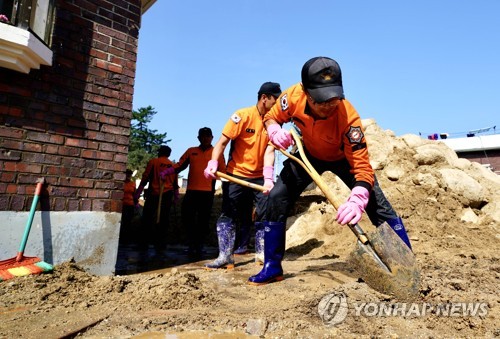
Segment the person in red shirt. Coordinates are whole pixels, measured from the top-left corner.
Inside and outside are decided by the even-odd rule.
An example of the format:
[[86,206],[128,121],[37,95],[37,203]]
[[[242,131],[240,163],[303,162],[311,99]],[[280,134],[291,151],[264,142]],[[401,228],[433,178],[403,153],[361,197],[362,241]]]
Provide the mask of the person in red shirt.
[[[340,66],[336,61],[327,57],[315,57],[305,63],[301,74],[302,82],[290,87],[280,96],[279,101],[263,118],[271,142],[277,149],[286,149],[294,143],[290,133],[280,126],[284,123],[292,121],[300,132],[307,157],[319,175],[327,170],[334,173],[352,190],[348,200],[338,208],[336,219],[340,225],[357,223],[365,211],[375,227],[387,222],[407,245],[411,248],[402,220],[392,207],[379,186],[370,163],[367,145],[360,117],[352,105],[344,96]],[[285,249],[285,223],[291,208],[305,188],[313,181],[309,174],[297,163],[287,159],[276,183],[269,196],[267,212],[264,223],[266,232],[264,236],[265,262],[262,271],[248,279],[251,285],[260,285],[282,280],[283,274],[281,263]],[[300,158],[298,151],[295,156]]]
[[134,199],[134,195],[136,191],[136,185],[132,178],[133,170],[127,169],[125,173],[126,174],[124,186],[123,190],[122,207],[122,214],[120,232],[120,241],[127,242],[130,240],[131,234],[131,222],[134,216],[135,210],[135,206],[137,202]]
[[[183,226],[188,235],[188,253],[191,259],[200,259],[204,240],[208,233],[210,217],[215,193],[215,184],[216,180],[212,178],[207,179],[204,175],[204,170],[207,163],[212,157],[213,148],[212,143],[213,137],[211,129],[207,127],[202,127],[198,133],[198,139],[201,145],[188,148],[177,163],[162,172],[162,176],[178,173],[184,170],[189,166],[189,170],[186,190],[181,207],[181,211]],[[225,172],[225,162],[223,154],[220,154],[218,161],[221,166],[220,171]]]
[[215,178],[215,173],[219,165],[218,159],[230,141],[231,145],[226,170],[227,174],[254,184],[263,185],[268,189],[265,193],[230,182],[223,182],[223,193],[222,212],[217,222],[217,230],[219,246],[219,255],[216,260],[205,265],[207,269],[216,269],[221,268],[234,269],[235,222],[239,221],[240,225],[247,225],[251,223],[252,217],[252,209],[255,203],[255,227],[256,231],[255,240],[256,261],[263,260],[263,225],[261,221],[265,211],[267,199],[265,195],[272,189],[274,167],[271,165],[264,167],[264,154],[268,146],[269,140],[262,121],[263,117],[275,103],[281,92],[280,84],[266,81],[260,88],[258,92],[258,101],[256,105],[238,110],[232,115],[225,125],[220,138],[216,144],[212,153],[212,158],[208,163],[204,173],[207,178]]
[[[169,225],[169,217],[172,204],[174,201],[174,196],[178,190],[177,176],[175,173],[167,175],[162,178],[161,173],[167,168],[173,166],[173,162],[169,159],[172,150],[169,146],[161,145],[158,151],[158,157],[152,159],[148,162],[139,186],[134,196],[134,198],[137,202],[145,186],[149,183],[148,189],[145,195],[145,201],[142,219],[142,225],[145,233],[143,234],[144,240],[147,244],[153,244],[156,250],[156,254],[160,256],[166,245],[167,232]],[[160,219],[157,224],[158,205],[160,194],[162,195],[160,211]],[[164,189],[160,192],[162,184]]]

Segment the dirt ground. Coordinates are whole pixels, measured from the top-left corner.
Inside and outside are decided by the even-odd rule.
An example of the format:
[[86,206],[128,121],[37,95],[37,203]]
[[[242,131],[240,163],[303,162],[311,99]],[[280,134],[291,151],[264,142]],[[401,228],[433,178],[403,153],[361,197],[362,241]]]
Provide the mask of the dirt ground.
[[[445,161],[422,164],[413,145],[394,146],[376,160],[386,164],[375,166],[381,187],[404,220],[413,245],[421,276],[418,293],[414,300],[401,300],[370,288],[360,277],[348,259],[355,246],[355,237],[348,229],[333,222],[334,211],[317,189],[306,192],[298,203],[295,215],[288,219],[287,248],[284,263],[285,279],[280,282],[258,287],[247,285],[247,278],[261,270],[253,261],[253,254],[236,257],[235,271],[206,271],[201,268],[207,260],[135,274],[108,276],[93,276],[70,262],[56,266],[52,273],[22,277],[0,283],[0,338],[49,338],[62,337],[101,338],[176,338],[224,338],[253,337],[274,338],[393,337],[455,337],[500,337],[500,297],[499,224],[495,214],[499,205],[500,180],[468,170],[483,189],[481,203],[475,203],[462,192],[453,191],[445,184],[446,178],[437,174],[438,170],[458,168]],[[360,224],[367,232],[375,230],[366,217]],[[397,176],[391,164],[400,165],[401,173]],[[390,142],[401,143],[400,139],[385,135]],[[328,182],[333,183],[333,179],[325,175]]]

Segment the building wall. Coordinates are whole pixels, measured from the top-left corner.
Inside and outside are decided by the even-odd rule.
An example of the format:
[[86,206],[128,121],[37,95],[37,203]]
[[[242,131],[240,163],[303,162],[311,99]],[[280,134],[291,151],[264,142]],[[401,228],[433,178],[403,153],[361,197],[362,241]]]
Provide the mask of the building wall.
[[[33,241],[28,242],[28,248],[36,252],[30,255],[49,256],[55,265],[72,257],[88,263],[89,270],[110,274],[113,251],[108,246],[117,247],[123,183],[126,168],[141,10],[140,0],[86,0],[57,0],[55,25],[51,48],[54,53],[53,67],[44,66],[26,75],[0,67],[0,218],[11,220],[10,224],[0,223],[0,233],[16,234],[25,227],[37,180],[43,177],[46,181],[38,209],[50,214],[51,223],[43,222],[44,218],[35,218]],[[11,241],[0,238],[0,259],[13,255],[17,245],[12,237]],[[96,231],[105,234],[104,240],[86,244],[88,250],[83,250],[86,236]],[[75,245],[70,249],[65,246],[69,241]],[[107,258],[99,258],[100,253],[107,253]],[[107,247],[99,252],[95,250],[103,246]],[[42,243],[34,243],[37,238]]]
[[468,159],[468,160],[477,162],[483,165],[488,165],[491,170],[500,175],[500,150],[484,150],[486,151],[462,152],[457,152],[458,157]]

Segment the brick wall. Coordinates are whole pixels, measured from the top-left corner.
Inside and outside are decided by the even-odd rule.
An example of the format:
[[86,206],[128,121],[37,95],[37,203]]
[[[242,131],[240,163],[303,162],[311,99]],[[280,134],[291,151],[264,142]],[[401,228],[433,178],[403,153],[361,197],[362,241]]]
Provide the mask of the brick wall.
[[28,75],[0,68],[0,211],[29,211],[37,179],[43,176],[47,183],[43,192],[44,209],[55,211],[93,211],[120,212],[128,149],[140,14],[140,1],[112,0],[108,1],[90,0],[57,0],[55,26],[51,48],[54,53],[53,66],[42,66],[40,70],[32,70]]

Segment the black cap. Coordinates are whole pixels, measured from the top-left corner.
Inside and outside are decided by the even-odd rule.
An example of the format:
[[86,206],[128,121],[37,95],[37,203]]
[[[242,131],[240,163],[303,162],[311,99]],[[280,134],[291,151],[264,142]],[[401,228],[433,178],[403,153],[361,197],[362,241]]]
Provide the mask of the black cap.
[[262,94],[271,95],[277,97],[279,97],[281,93],[280,83],[268,82],[264,82],[266,83],[263,83],[258,93],[259,98]]
[[214,136],[212,135],[212,131],[211,129],[207,127],[202,127],[204,128],[200,128],[198,134],[199,138],[201,136]]
[[130,169],[126,169],[126,175],[132,175],[133,173],[134,172]]
[[327,57],[316,57],[307,61],[303,66],[301,75],[302,79],[302,83],[307,91],[316,102],[321,103],[329,100],[335,97],[343,99],[344,95],[342,83],[342,79],[340,67],[336,61]]

